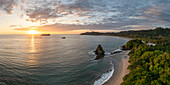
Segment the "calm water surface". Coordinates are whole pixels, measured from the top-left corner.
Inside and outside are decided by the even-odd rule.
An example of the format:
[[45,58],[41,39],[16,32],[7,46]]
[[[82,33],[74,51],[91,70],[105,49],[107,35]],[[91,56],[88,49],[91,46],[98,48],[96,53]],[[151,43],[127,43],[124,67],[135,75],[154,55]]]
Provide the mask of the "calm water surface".
[[[93,85],[95,81],[99,79],[103,73],[107,72],[113,65],[112,66],[111,59],[112,58],[107,55],[103,59],[99,60],[95,60],[95,55],[91,51],[95,50],[98,44],[101,44],[104,50],[108,53],[119,48],[119,46],[125,44],[127,40],[125,39],[115,37],[107,36],[95,36],[75,35],[53,35],[50,37],[46,37],[26,35],[0,35],[0,84],[15,85]],[[66,39],[61,39],[62,36],[66,36]]]

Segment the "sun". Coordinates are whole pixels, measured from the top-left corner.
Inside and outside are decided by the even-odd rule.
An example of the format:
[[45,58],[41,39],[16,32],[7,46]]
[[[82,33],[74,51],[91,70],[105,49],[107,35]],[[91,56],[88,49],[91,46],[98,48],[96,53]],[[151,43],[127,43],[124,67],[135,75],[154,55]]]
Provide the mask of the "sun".
[[28,30],[28,34],[38,34],[39,32],[34,30],[30,30],[29,32]]

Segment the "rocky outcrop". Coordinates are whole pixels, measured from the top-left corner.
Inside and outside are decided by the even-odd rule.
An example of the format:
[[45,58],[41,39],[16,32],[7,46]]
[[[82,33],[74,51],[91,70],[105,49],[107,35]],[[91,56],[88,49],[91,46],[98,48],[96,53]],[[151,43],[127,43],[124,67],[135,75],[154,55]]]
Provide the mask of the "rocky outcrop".
[[105,56],[103,55],[97,55],[95,59],[96,60],[101,59]]
[[62,39],[65,39],[67,37],[62,37]]
[[96,50],[94,51],[96,55],[104,55],[105,52],[100,44],[99,44]]
[[125,45],[124,45],[119,48],[122,50],[130,50],[126,48]]
[[52,36],[49,34],[41,34],[41,36]]
[[100,44],[99,44],[97,48],[94,52],[97,56],[96,55],[96,59],[100,59],[104,57],[105,53],[105,52]]

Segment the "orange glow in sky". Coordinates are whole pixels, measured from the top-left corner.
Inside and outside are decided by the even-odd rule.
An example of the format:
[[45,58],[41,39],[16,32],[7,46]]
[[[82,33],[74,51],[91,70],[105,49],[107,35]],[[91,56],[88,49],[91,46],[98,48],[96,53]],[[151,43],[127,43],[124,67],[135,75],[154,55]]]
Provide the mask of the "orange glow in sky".
[[39,32],[34,30],[30,30],[29,32],[28,30],[28,34],[38,34]]

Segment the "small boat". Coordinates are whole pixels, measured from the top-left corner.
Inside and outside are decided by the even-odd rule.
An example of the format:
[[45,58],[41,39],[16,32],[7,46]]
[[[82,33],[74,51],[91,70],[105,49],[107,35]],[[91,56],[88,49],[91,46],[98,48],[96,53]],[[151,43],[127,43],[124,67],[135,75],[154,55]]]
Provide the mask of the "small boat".
[[65,39],[67,37],[62,37],[62,39]]
[[52,36],[49,34],[41,34],[41,36]]

